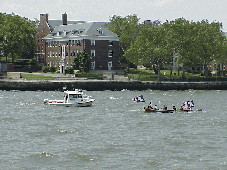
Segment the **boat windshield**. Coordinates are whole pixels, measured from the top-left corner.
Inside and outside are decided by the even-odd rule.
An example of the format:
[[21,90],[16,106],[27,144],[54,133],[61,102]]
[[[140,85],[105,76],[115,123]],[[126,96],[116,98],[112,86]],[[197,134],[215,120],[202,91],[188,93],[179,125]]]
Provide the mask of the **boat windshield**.
[[70,93],[69,98],[82,98],[82,95],[80,94],[71,94]]

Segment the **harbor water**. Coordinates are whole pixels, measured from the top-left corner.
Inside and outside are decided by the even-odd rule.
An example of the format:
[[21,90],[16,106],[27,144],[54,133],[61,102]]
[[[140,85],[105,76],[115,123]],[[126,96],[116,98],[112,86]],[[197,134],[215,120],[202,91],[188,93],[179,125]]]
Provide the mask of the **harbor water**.
[[[92,107],[71,107],[51,106],[42,104],[44,99],[63,99],[63,93],[59,91],[0,91],[0,127],[1,131],[0,136],[0,169],[60,169],[58,170],[67,169],[227,169],[227,107],[226,103],[227,99],[227,91],[197,91],[193,90],[181,91],[154,91],[150,90],[142,91],[83,91],[97,100]],[[180,112],[174,113],[144,113],[143,108],[151,102],[160,108],[164,105],[171,109],[174,104],[179,109],[182,103],[189,100],[194,100],[195,109],[203,108],[203,111],[195,111],[187,113]],[[143,95],[146,103],[136,103],[132,101],[132,97]]]

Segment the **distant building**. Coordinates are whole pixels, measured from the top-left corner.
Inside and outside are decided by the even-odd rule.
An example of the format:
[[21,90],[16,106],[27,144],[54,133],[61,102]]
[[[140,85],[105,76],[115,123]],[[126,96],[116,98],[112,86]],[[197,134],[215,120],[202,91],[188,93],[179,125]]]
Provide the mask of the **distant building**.
[[77,53],[85,49],[92,58],[92,64],[91,68],[95,70],[114,70],[118,69],[119,51],[119,37],[115,34],[104,27],[105,23],[99,22],[67,21],[67,13],[62,14],[62,21],[56,20],[48,20],[48,14],[40,14],[40,22],[37,28],[37,33],[36,37],[37,43],[36,57],[38,65],[45,65],[58,67],[61,70],[62,65],[63,67],[72,66],[73,60]]

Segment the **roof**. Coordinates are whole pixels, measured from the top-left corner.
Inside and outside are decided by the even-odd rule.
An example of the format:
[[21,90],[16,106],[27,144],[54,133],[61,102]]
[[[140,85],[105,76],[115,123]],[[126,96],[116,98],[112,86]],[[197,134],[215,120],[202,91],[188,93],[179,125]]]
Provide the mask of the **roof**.
[[56,41],[65,41],[66,39],[70,40],[75,39],[109,39],[118,41],[119,40],[119,36],[116,34],[108,30],[105,26],[105,22],[86,22],[82,23],[78,23],[65,25],[59,25],[55,26],[54,30],[48,35],[44,38],[45,40]]
[[[48,24],[49,26],[51,31],[53,31],[55,27],[63,24],[63,21],[61,20],[48,20]],[[86,21],[67,21],[67,24],[72,24],[83,23]]]

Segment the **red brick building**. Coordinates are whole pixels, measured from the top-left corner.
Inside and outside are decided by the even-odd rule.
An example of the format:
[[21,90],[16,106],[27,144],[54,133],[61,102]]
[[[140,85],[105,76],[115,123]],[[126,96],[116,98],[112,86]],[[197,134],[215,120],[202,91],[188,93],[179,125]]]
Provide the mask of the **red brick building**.
[[119,37],[115,34],[104,27],[105,23],[101,22],[89,22],[67,21],[67,13],[62,14],[62,21],[56,20],[48,20],[48,14],[40,14],[40,22],[37,28],[37,33],[36,37],[37,41],[37,50],[36,54],[37,62],[41,65],[45,65],[58,67],[60,70],[63,65],[67,67],[72,65],[73,60],[77,53],[85,49],[92,58],[92,64],[91,68],[95,70],[114,70],[118,69],[119,51]]

